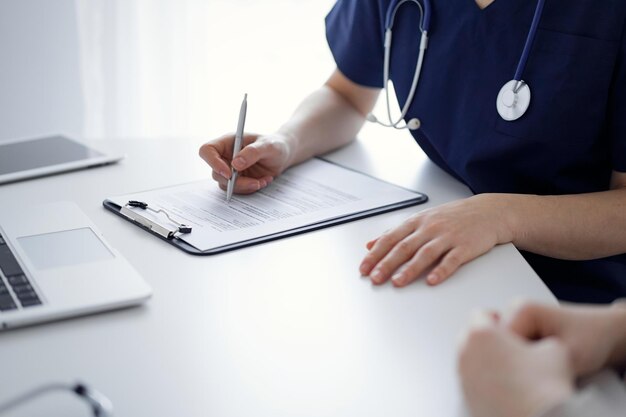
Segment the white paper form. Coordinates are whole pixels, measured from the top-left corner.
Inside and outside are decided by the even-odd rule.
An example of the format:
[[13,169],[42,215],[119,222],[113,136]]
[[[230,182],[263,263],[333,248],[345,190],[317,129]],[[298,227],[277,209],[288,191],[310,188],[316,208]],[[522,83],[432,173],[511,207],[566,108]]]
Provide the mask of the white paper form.
[[[275,179],[271,185],[256,193],[249,195],[234,195],[230,202],[226,203],[225,194],[214,181],[207,180],[112,198],[114,203],[123,207],[130,199],[146,202],[150,207],[167,211],[174,220],[193,227],[192,233],[177,236],[202,251],[266,236],[379,208],[418,198],[419,194],[319,159],[313,159],[290,169]],[[163,216],[137,208],[131,209],[153,221],[170,228],[175,226]]]

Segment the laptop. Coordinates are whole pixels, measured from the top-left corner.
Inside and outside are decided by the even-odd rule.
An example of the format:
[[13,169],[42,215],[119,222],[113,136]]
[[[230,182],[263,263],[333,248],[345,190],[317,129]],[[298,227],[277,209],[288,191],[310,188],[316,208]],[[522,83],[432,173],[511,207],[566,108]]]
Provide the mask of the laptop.
[[109,245],[93,223],[74,203],[62,202],[43,205],[0,209],[0,331],[17,327],[140,304],[151,296],[151,290],[138,273],[116,250]]
[[105,165],[117,162],[125,157],[121,155],[106,155],[69,138],[59,135],[45,137],[8,140],[0,141],[0,184],[6,183],[71,171]]

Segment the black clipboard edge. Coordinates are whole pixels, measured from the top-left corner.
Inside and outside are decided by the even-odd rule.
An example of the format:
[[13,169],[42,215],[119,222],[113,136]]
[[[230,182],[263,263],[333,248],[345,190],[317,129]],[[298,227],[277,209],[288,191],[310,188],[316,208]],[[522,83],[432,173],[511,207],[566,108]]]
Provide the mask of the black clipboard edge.
[[203,256],[214,255],[238,249],[244,248],[285,238],[342,224],[363,219],[377,215],[426,203],[429,197],[425,194],[413,191],[416,193],[416,197],[412,199],[397,203],[357,213],[304,226],[268,235],[261,236],[257,238],[247,240],[202,251],[182,240],[177,238],[168,239],[151,230],[145,226],[133,220],[121,213],[121,207],[112,201],[107,199],[103,200],[103,206],[110,211],[127,221],[137,226],[151,234],[189,254],[199,256]]

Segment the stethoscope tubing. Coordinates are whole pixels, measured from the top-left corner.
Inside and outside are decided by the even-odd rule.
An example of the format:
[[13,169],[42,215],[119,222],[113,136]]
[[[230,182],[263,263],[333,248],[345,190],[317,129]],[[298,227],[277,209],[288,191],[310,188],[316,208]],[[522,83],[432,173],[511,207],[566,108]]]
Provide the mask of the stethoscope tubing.
[[417,4],[422,12],[422,20],[420,26],[423,31],[430,32],[430,26],[432,9],[430,0],[422,0],[423,6],[422,10],[422,4],[415,0],[393,0],[390,4],[387,10],[386,18],[385,23],[385,30],[390,30],[393,26],[395,19],[396,14],[398,9],[405,3],[409,2],[413,2]]
[[[387,10],[385,24],[384,51],[384,67],[383,71],[384,85],[388,123],[380,122],[371,112],[367,117],[369,121],[375,122],[383,126],[398,129],[408,128],[412,130],[418,129],[421,123],[416,117],[402,125],[400,125],[406,116],[413,101],[423,65],[424,53],[428,46],[428,35],[430,28],[432,5],[430,0],[402,0],[392,0]],[[422,34],[419,54],[411,88],[401,111],[401,115],[394,121],[391,112],[389,92],[391,50],[392,46],[392,30],[398,10],[406,3],[415,3],[420,11],[420,24],[419,28]],[[506,120],[516,120],[525,113],[530,103],[530,86],[522,79],[531,53],[541,19],[543,15],[545,0],[538,0],[525,44],[516,69],[514,79],[503,87],[496,100],[496,106],[501,116]],[[501,96],[506,99],[507,89],[514,94],[515,99],[509,104],[501,100]]]
[[412,82],[411,88],[406,101],[397,120],[394,122],[391,114],[391,110],[388,83],[389,85],[389,76],[391,45],[392,37],[391,32],[389,29],[386,34],[386,43],[384,61],[385,59],[384,70],[384,88],[386,103],[386,107],[389,123],[378,122],[387,127],[392,127],[398,129],[404,129],[404,126],[397,126],[401,123],[408,112],[417,88],[423,65],[425,51],[427,47],[428,35],[426,31],[422,32],[422,39],[416,65],[416,70]]
[[514,80],[518,81],[522,81],[525,70],[536,36],[541,18],[543,15],[543,11],[545,3],[545,0],[538,0],[530,30],[519,62],[515,73]]
[[[407,126],[399,126],[408,112],[414,96],[419,80],[424,59],[425,51],[428,45],[428,29],[430,25],[431,7],[430,0],[423,0],[424,6],[417,0],[401,0],[391,4],[386,17],[386,26],[384,44],[384,66],[383,70],[384,86],[388,123],[377,121],[380,124],[386,127],[392,127],[396,129],[403,129]],[[392,28],[395,22],[395,17],[397,12],[404,3],[415,3],[419,8],[421,17],[420,24],[420,30],[422,33],[420,47],[416,67],[409,94],[398,118],[394,122],[391,112],[390,100],[388,87],[390,75],[390,60],[392,44]]]

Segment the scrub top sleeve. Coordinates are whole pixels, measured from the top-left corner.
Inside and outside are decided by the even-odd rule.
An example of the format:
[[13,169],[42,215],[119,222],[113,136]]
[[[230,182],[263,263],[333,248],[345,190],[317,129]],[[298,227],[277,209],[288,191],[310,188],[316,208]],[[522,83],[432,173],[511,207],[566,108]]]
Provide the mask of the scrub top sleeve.
[[612,153],[613,155],[613,169],[620,172],[626,172],[626,101],[624,95],[626,91],[626,21],[625,23],[622,36],[620,51],[611,93],[610,114],[609,129],[610,127],[610,135],[613,145]]
[[384,26],[382,4],[386,1],[370,0],[338,0],[326,18],[326,34],[328,43],[338,68],[345,76],[355,83],[368,87],[383,88],[383,67],[384,55],[383,38]]

